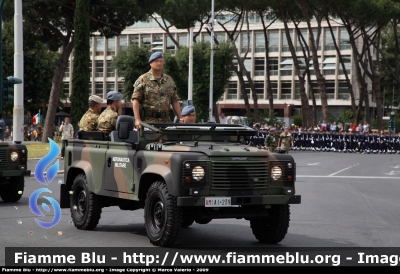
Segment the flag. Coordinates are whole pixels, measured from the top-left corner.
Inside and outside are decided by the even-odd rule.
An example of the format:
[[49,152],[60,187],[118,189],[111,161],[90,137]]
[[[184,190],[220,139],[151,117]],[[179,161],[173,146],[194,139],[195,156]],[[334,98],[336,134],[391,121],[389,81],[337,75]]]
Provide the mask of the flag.
[[34,116],[33,116],[32,120],[32,124],[36,125],[39,124],[40,124],[40,109],[39,112]]

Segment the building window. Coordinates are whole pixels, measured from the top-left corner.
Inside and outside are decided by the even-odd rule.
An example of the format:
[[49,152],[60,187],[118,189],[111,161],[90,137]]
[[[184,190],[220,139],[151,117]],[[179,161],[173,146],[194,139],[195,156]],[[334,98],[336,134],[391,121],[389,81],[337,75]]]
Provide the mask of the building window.
[[94,61],[90,60],[89,61],[89,69],[91,79],[92,77],[92,71],[93,73],[92,68],[92,62]]
[[[233,65],[236,69],[237,71],[238,67],[238,62],[235,58],[234,60],[232,60]],[[237,76],[236,72],[234,71],[236,70],[231,70],[231,76]]]
[[124,89],[124,82],[118,82],[118,92],[121,92],[122,93]]
[[291,86],[292,88],[291,82],[281,82],[281,99],[290,99],[292,98],[291,94],[292,90]]
[[327,56],[324,61],[322,65],[323,65],[323,74],[326,75],[335,75],[336,69],[336,65],[337,61],[335,56]]
[[350,98],[349,89],[347,84],[348,83],[344,81],[340,81],[339,83],[338,81],[338,99],[347,100],[351,99]]
[[[315,75],[315,72],[313,64],[313,60],[311,60],[309,61],[310,65],[309,70],[310,75]],[[318,59],[319,68],[321,69],[321,64],[322,60],[323,59],[319,58]]]
[[69,61],[66,68],[64,75],[64,78],[66,78],[70,77],[70,61]]
[[153,51],[162,51],[163,49],[163,44],[164,44],[163,40],[163,36],[161,35],[153,35],[153,39],[152,48]]
[[115,41],[116,41],[115,38],[109,38],[107,42],[107,55],[110,56],[115,56],[115,48],[116,50]]
[[[271,87],[273,96],[273,99],[277,99],[278,97],[278,83],[276,81],[272,81],[271,83]],[[267,95],[268,97],[268,94]]]
[[281,76],[290,76],[292,75],[293,67],[293,60],[291,59],[286,59],[280,63],[280,66]]
[[325,85],[326,91],[327,99],[335,99],[335,82],[333,81],[326,81]]
[[299,82],[296,82],[295,85],[295,90],[294,99],[301,99],[300,86]]
[[93,37],[90,37],[89,40],[89,46],[90,52],[90,56],[92,56],[93,48]]
[[104,42],[104,37],[97,37],[96,40],[96,56],[103,56],[104,54],[105,47]]
[[211,36],[207,33],[206,33],[202,35],[202,41],[205,42],[210,42],[211,38]]
[[235,82],[230,82],[227,87],[227,100],[237,99],[237,83]]
[[225,33],[215,33],[214,36],[215,34],[215,39],[219,42],[225,42],[226,40],[226,38]]
[[95,63],[95,77],[103,77],[104,75],[104,65],[102,60],[96,60]]
[[141,46],[144,46],[151,47],[151,40],[150,36],[141,36]]
[[329,28],[328,28],[326,29],[325,30],[325,50],[327,51],[332,50],[336,50],[335,48],[334,41]]
[[255,67],[254,76],[264,76],[264,64],[265,66],[264,58],[255,58],[255,65],[254,65]]
[[112,65],[112,60],[107,60],[107,77],[115,77],[115,70]]
[[256,91],[257,97],[259,99],[264,99],[264,82],[262,81],[255,81],[254,83]]
[[[315,42],[316,44],[317,42],[318,31],[317,30],[313,30],[313,34]],[[319,42],[317,46],[318,46],[318,51],[322,50],[321,49],[321,34],[320,37]],[[309,44],[311,47],[311,36],[309,40],[310,41]],[[310,49],[311,51],[311,48]]]
[[[282,52],[289,52],[290,50],[288,42],[288,39],[285,31],[283,31],[282,34]],[[291,30],[290,32],[290,38],[293,44],[293,36]]]
[[64,97],[67,98],[69,97],[69,82],[64,82],[64,86],[63,91]]
[[186,46],[184,47],[188,46],[188,42],[187,35],[180,35],[179,34],[178,39],[179,46]]
[[269,61],[269,68],[268,68],[270,72],[270,74],[271,76],[276,75],[278,75],[279,65],[278,58],[270,58]]
[[279,50],[279,32],[275,31],[271,31],[270,33],[269,31],[269,51],[272,52],[278,52]]
[[[311,88],[311,92],[315,93],[314,94],[315,99],[319,99],[320,97],[318,83],[316,81],[312,81],[310,86]],[[311,97],[312,96],[308,97],[311,98]]]
[[125,36],[121,36],[118,38],[119,42],[119,50],[121,51],[126,50],[126,49],[128,45],[128,42],[126,34]]
[[[347,74],[351,74],[351,57],[349,56],[342,56],[343,61],[346,69]],[[339,69],[339,74],[344,75],[344,72],[342,68],[342,64],[340,62],[339,66],[340,70]]]
[[99,96],[103,97],[103,83],[101,82],[96,82],[95,85],[95,94]]
[[93,94],[92,93],[92,84],[93,83],[89,82],[89,89],[88,87],[89,95]]
[[172,54],[175,54],[175,45],[172,39],[168,36],[167,37],[167,41],[166,50]]
[[[300,31],[301,35],[298,32],[297,35],[297,40],[296,51],[302,51],[303,49],[302,44],[304,47],[306,42],[307,44],[308,42],[308,33],[307,29],[303,29]],[[306,50],[305,48],[304,50]],[[304,42],[305,40],[305,43]]]
[[[249,72],[251,76],[252,68],[252,60],[250,59],[245,59],[244,62],[244,66],[248,73]],[[247,75],[244,73],[243,71],[243,75]]]
[[107,85],[106,88],[107,89],[106,92],[113,91],[115,90],[115,83],[113,82],[107,82],[106,85]]
[[139,35],[130,35],[129,34],[130,44],[134,45],[139,46]]
[[256,33],[255,36],[255,52],[265,52],[265,40],[264,33]]
[[242,53],[251,52],[252,46],[252,36],[251,32],[249,33],[244,32],[241,36],[242,40],[242,46],[241,51]]
[[350,39],[349,34],[346,29],[340,29],[340,50],[350,50],[351,48]]

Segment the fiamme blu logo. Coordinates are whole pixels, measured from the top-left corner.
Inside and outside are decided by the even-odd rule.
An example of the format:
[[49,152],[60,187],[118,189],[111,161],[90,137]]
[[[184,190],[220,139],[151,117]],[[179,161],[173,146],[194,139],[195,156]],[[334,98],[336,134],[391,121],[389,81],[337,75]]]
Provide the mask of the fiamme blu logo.
[[[59,160],[55,161],[57,157],[60,152],[60,148],[54,141],[49,138],[50,148],[49,153],[40,160],[37,164],[35,170],[35,177],[38,182],[46,186],[48,186],[56,176],[59,169]],[[46,229],[50,228],[54,226],[60,221],[61,217],[61,209],[59,204],[54,198],[47,196],[43,196],[50,204],[53,208],[54,212],[54,216],[53,220],[49,222],[45,222],[38,219],[34,219],[41,227]],[[29,205],[31,210],[36,216],[41,217],[45,217],[45,213],[42,212],[38,205],[38,200],[40,196],[44,193],[53,193],[49,188],[44,187],[38,189],[32,193],[29,199]],[[49,205],[43,202],[40,207],[46,212],[49,213],[51,209],[50,209]]]

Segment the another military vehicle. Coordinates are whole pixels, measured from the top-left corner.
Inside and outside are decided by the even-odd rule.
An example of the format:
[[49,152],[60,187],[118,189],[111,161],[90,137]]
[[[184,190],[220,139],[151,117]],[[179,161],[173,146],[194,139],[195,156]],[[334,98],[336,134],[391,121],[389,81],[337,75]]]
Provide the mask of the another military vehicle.
[[289,226],[290,215],[289,204],[299,204],[301,196],[295,195],[296,165],[291,155],[273,154],[244,145],[245,141],[257,132],[246,126],[209,123],[203,124],[147,124],[142,122],[143,129],[139,132],[135,130],[133,118],[129,116],[120,116],[117,121],[117,130],[112,132],[109,137],[101,132],[79,132],[79,139],[69,142],[65,155],[65,183],[61,185],[61,208],[70,207],[73,221],[78,229],[88,230],[95,228],[99,221],[103,207],[116,206],[123,210],[134,210],[144,208],[144,221],[148,237],[153,244],[159,246],[170,246],[175,242],[182,227],[188,227],[194,222],[207,225],[212,219],[224,218],[249,219],[254,236],[262,243],[277,243],[284,239]]
[[11,143],[7,142],[0,142],[0,195],[3,201],[8,202],[15,202],[19,201],[23,194],[24,188],[24,176],[30,176],[30,170],[27,170],[27,166],[28,152],[26,146],[18,142]]

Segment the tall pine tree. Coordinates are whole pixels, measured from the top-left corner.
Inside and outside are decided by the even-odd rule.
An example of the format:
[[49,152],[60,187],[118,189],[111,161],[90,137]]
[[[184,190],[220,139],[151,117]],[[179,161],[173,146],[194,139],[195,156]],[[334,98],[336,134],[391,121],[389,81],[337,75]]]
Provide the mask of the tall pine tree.
[[88,13],[89,15],[89,6],[90,0],[76,0],[76,6],[74,22],[75,34],[75,44],[73,65],[72,94],[70,98],[71,102],[71,122],[77,131],[77,125],[81,118],[87,110],[88,106],[89,85],[90,79],[89,63],[90,61],[90,51],[89,38],[90,34]]

